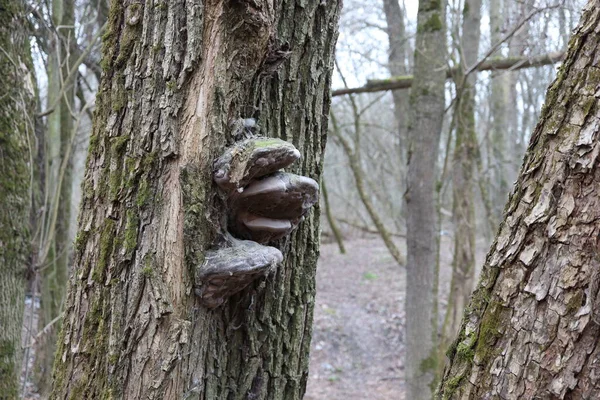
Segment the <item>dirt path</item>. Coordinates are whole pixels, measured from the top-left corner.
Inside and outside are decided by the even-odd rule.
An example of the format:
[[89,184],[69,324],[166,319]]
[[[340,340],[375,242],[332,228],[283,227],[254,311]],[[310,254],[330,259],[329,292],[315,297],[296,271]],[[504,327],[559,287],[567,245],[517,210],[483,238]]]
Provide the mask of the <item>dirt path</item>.
[[404,271],[395,263],[379,239],[358,239],[346,243],[347,255],[340,255],[335,244],[322,244],[317,278],[317,294],[310,365],[310,372],[306,400],[391,399],[401,399],[404,391],[403,370],[400,362],[404,353],[403,341],[405,276]]
[[[404,369],[401,361],[404,357],[404,323],[405,270],[396,264],[379,238],[353,240],[346,242],[347,254],[341,256],[335,244],[322,244],[317,277],[317,294],[314,319],[314,330],[311,351],[309,379],[305,400],[397,400],[404,399]],[[442,237],[440,289],[441,300],[440,307],[443,316],[451,272],[451,238]],[[485,243],[481,243],[477,266],[481,264]],[[399,243],[401,250],[405,253],[404,243]]]

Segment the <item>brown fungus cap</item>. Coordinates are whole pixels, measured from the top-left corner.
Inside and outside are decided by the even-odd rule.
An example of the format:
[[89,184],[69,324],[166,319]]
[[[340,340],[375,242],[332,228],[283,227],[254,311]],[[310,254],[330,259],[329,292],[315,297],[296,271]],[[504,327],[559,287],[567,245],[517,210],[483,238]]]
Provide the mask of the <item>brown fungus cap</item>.
[[300,158],[300,153],[291,143],[278,139],[259,137],[244,140],[226,150],[224,154],[215,161],[213,170],[215,182],[225,191],[230,192],[246,186],[253,179],[259,178],[273,173],[290,165]]

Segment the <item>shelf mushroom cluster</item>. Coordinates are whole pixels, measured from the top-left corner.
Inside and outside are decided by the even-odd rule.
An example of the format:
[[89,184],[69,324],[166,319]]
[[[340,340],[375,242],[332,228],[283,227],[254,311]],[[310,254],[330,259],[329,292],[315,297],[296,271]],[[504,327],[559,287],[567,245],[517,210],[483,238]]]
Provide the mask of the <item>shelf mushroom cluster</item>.
[[206,253],[204,264],[198,269],[196,276],[196,293],[207,307],[212,308],[219,306],[230,296],[242,290],[258,277],[265,274],[283,260],[281,250],[267,245],[290,234],[298,225],[310,209],[318,200],[319,188],[318,183],[311,178],[281,171],[292,164],[300,158],[300,153],[291,143],[278,139],[259,137],[252,137],[241,141],[229,148],[214,163],[213,179],[222,191],[227,215],[226,221],[228,233],[216,249],[212,249]]

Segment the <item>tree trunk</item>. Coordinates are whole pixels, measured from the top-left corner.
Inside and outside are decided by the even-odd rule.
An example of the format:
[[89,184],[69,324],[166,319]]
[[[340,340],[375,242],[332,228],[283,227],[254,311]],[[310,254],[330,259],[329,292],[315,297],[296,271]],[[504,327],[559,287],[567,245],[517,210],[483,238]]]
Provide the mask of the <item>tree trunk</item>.
[[[506,111],[509,106],[508,98],[510,87],[510,81],[509,74],[505,71],[499,71],[491,76],[491,110],[492,117],[491,138],[489,142],[491,146],[491,175],[488,186],[491,188],[492,198],[493,221],[489,224],[496,228],[502,216],[502,209],[510,189],[508,180],[507,165],[507,158],[510,159],[510,154],[507,150],[508,145],[512,139],[508,127],[509,116]],[[502,40],[503,12],[506,8],[501,1],[489,1],[490,25],[490,34],[492,46]],[[501,56],[500,48],[495,55]]]
[[341,231],[340,231],[331,209],[326,185],[324,176],[321,181],[321,190],[323,197],[323,201],[327,220],[337,244],[341,254],[345,254],[346,252]]
[[[525,129],[532,129],[536,121],[532,121],[531,127],[527,126],[529,124],[521,124],[520,130],[517,116],[519,115],[517,85],[522,71],[511,71],[507,74],[506,83],[507,87],[506,90],[508,95],[506,99],[507,112],[506,116],[507,120],[507,128],[505,132],[507,136],[505,140],[507,153],[504,155],[505,163],[505,173],[504,180],[507,185],[503,192],[500,193],[501,205],[504,205],[504,201],[510,193],[511,188],[518,175],[521,164],[522,156],[525,152],[526,143],[524,139],[525,135]],[[524,24],[515,34],[511,39],[509,43],[509,57],[521,57],[527,54],[527,49],[535,39],[529,32],[530,24]],[[524,15],[528,15],[536,9],[535,0],[526,0],[514,5],[516,13],[519,19]],[[532,106],[537,112],[539,105],[536,104]],[[530,113],[524,112],[523,117],[529,117]],[[522,95],[524,104],[526,96]]]
[[21,348],[21,339],[27,272],[31,254],[30,239],[30,219],[32,195],[33,141],[34,135],[33,117],[35,113],[33,68],[30,54],[23,2],[11,0],[1,0],[0,5],[0,74],[2,88],[0,98],[0,280],[0,393],[3,398],[17,398],[22,355]]
[[591,399],[600,397],[600,382],[597,367],[600,361],[600,347],[597,339],[600,334],[599,269],[598,247],[600,204],[597,189],[600,185],[600,171],[597,160],[600,150],[599,107],[595,96],[600,80],[596,65],[600,49],[600,0],[591,0],[585,9],[580,23],[571,40],[567,57],[547,95],[539,122],[531,138],[519,178],[506,208],[505,217],[486,260],[479,285],[466,309],[459,336],[448,351],[449,360],[437,398],[466,399],[498,398],[507,399]]
[[407,229],[407,252],[406,315],[407,321],[406,342],[407,354],[406,363],[407,399],[431,399],[433,381],[437,366],[436,344],[437,340],[437,315],[434,295],[436,278],[437,239],[438,229],[435,195],[436,163],[444,113],[444,94],[446,49],[445,2],[436,0],[419,1],[414,64],[415,75],[410,98],[408,164],[406,201]]
[[[383,0],[384,10],[386,18],[389,45],[388,68],[391,75],[395,77],[402,76],[407,74],[406,61],[406,49],[408,41],[405,31],[404,17],[400,6],[398,0]],[[409,94],[398,91],[392,91],[394,103],[394,114],[399,135],[398,141],[401,154],[405,153],[405,145],[406,141],[409,103]],[[405,160],[403,155],[402,161]]]
[[[453,183],[454,253],[452,267],[453,271],[446,315],[444,323],[442,348],[446,348],[459,329],[463,310],[467,303],[472,290],[475,266],[475,240],[476,234],[475,211],[474,175],[478,144],[476,135],[475,116],[475,91],[476,75],[472,74],[466,77],[460,76],[457,83],[456,112],[456,131],[452,173]],[[461,64],[466,68],[477,63],[480,37],[481,0],[467,0],[464,4],[462,34],[460,52],[463,58]]]
[[[47,211],[56,208],[57,216],[54,222],[52,211],[46,214],[49,220],[45,223],[49,232],[50,250],[46,258],[40,261],[43,266],[40,279],[41,307],[38,323],[39,328],[46,327],[60,315],[65,297],[69,262],[72,249],[70,233],[71,209],[72,164],[69,160],[66,168],[61,174],[61,166],[64,159],[70,160],[70,143],[72,139],[74,105],[74,78],[65,80],[74,64],[74,55],[70,55],[70,44],[76,41],[74,29],[74,0],[52,0],[52,24],[62,27],[51,37],[48,55],[48,104],[55,104],[53,112],[48,116],[47,123],[48,169],[46,176],[46,190],[51,200],[46,206]],[[39,393],[47,393],[49,389],[51,372],[60,322],[51,325],[36,342],[35,363],[36,383]],[[59,189],[59,196],[54,194]]]
[[[489,185],[492,189],[493,209],[493,229],[497,227],[502,218],[504,204],[518,173],[519,162],[524,151],[524,144],[520,139],[518,127],[517,82],[519,71],[500,71],[492,76],[491,112],[493,117],[491,141],[492,149],[492,176]],[[498,43],[502,38],[502,27],[504,20],[509,14],[510,8],[516,8],[517,19],[532,12],[534,5],[532,0],[527,0],[519,3],[509,2],[503,5],[500,1],[490,1],[491,44]],[[517,31],[510,41],[509,48],[509,59],[523,57],[528,35],[528,25],[526,24]]]
[[319,240],[319,210],[312,211],[291,237],[279,243],[285,258],[276,270],[211,311],[204,307],[193,293],[194,273],[203,262],[224,217],[212,175],[212,163],[234,139],[229,127],[232,119],[256,117],[261,134],[293,142],[303,156],[296,170],[318,181],[321,174],[330,98],[330,81],[340,2],[252,1],[176,1],[164,2],[112,2],[102,64],[105,72],[97,99],[75,247],[75,270],[71,279],[55,369],[52,398],[197,399],[300,399],[305,391],[315,292],[314,282]]

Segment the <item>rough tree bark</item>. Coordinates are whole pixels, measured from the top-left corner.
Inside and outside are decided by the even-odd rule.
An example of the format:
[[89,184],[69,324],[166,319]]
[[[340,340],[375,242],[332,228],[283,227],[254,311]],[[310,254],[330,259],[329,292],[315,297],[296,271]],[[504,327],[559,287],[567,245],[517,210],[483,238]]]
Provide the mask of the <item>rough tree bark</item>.
[[229,122],[241,117],[256,117],[261,134],[292,141],[303,156],[296,169],[318,181],[321,174],[330,98],[330,81],[340,2],[288,1],[180,0],[165,2],[112,1],[102,63],[105,73],[98,95],[75,246],[75,270],[71,279],[54,374],[53,398],[196,399],[300,399],[305,391],[315,289],[314,280],[319,238],[318,210],[313,211],[293,234],[279,244],[286,259],[276,270],[212,311],[203,307],[194,294],[192,271],[203,261],[203,255],[212,245],[220,218],[216,188],[212,181],[212,163],[233,140]]
[[[475,166],[478,149],[475,121],[475,92],[476,74],[471,74],[467,76],[458,76],[457,81],[457,93],[455,109],[456,132],[452,168],[453,209],[454,233],[454,253],[452,265],[453,270],[447,309],[442,332],[442,347],[446,347],[455,336],[459,329],[463,310],[467,303],[472,290],[475,266],[475,240],[476,236],[474,178]],[[461,64],[465,69],[477,62],[480,38],[481,0],[467,0],[464,5],[463,14],[462,35],[460,44]]]
[[406,342],[407,353],[406,365],[407,399],[430,399],[433,391],[432,385],[437,366],[437,315],[434,294],[436,278],[437,240],[438,225],[435,199],[436,163],[444,113],[445,62],[446,58],[445,1],[427,0],[419,2],[414,62],[415,75],[411,93],[408,134],[408,164],[406,200],[407,230],[407,275],[405,308],[407,321]]
[[22,353],[21,348],[21,334],[28,266],[31,253],[30,240],[30,219],[32,195],[33,141],[34,136],[33,119],[35,112],[34,79],[24,12],[24,2],[11,0],[1,0],[0,5],[0,84],[2,88],[0,98],[0,295],[0,395],[5,398],[17,398]]
[[600,109],[597,96],[600,78],[597,59],[600,54],[600,0],[590,0],[570,42],[567,56],[548,92],[538,125],[532,135],[519,178],[506,208],[504,220],[486,259],[480,282],[465,313],[459,335],[448,352],[449,360],[438,394],[439,398],[466,399],[498,398],[507,399],[591,399],[600,397],[600,383],[598,369],[600,363],[599,272],[600,196],[600,168],[597,161],[600,150]]

